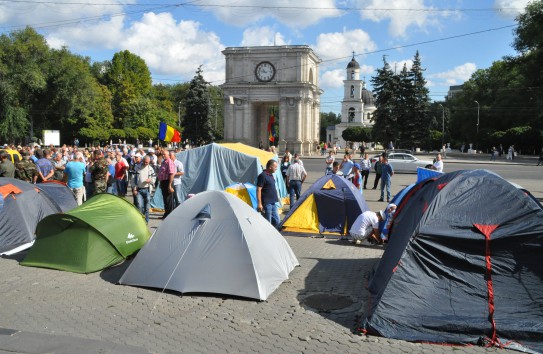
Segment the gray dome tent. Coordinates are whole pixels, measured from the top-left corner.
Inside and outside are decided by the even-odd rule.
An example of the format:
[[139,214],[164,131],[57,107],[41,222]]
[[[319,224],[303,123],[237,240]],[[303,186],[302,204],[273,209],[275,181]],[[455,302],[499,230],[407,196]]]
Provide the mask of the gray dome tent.
[[298,262],[289,245],[281,235],[270,223],[243,201],[228,193],[221,191],[208,191],[196,195],[177,207],[165,220],[149,241],[140,251],[118,283],[179,291],[183,293],[194,292],[217,293],[265,300],[288,276]]

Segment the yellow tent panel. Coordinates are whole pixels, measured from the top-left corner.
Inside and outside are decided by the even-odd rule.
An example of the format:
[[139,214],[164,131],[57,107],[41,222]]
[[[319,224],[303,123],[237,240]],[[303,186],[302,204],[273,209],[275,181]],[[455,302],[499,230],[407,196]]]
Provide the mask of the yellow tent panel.
[[221,143],[220,145],[225,147],[248,155],[257,157],[260,161],[261,165],[265,168],[267,162],[275,156],[273,153],[269,152],[256,148],[240,143]]
[[316,204],[313,193],[303,202],[283,225],[285,231],[305,232],[314,233],[319,233],[319,222]]
[[231,186],[226,188],[225,191],[226,192],[234,195],[246,203],[250,206],[253,207],[251,199],[247,190],[247,189],[239,187],[239,185],[234,185],[236,186]]
[[328,190],[332,189],[336,189],[336,187],[331,178],[330,180],[329,180],[323,185],[321,189],[325,189]]

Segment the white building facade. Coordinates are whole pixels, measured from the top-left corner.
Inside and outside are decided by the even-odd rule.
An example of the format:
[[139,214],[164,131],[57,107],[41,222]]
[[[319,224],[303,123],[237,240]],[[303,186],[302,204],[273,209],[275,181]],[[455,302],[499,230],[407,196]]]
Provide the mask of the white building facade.
[[327,128],[327,139],[332,143],[338,142],[341,147],[345,147],[346,142],[342,137],[343,131],[350,127],[373,127],[373,121],[372,123],[373,114],[376,109],[374,102],[373,94],[365,88],[365,81],[360,79],[360,65],[355,59],[353,53],[353,58],[348,64],[346,70],[346,80],[344,80],[344,97],[342,102],[341,117],[341,123],[332,128]]
[[278,124],[276,144],[282,153],[288,148],[292,152],[307,155],[314,153],[319,141],[320,117],[320,97],[323,91],[318,87],[319,67],[320,60],[308,45],[292,46],[228,47],[222,52],[225,56],[225,82],[222,86],[224,94],[224,141],[229,142],[238,142],[257,147],[261,141],[266,148],[270,143],[268,129],[270,118],[270,111],[274,112],[275,120]]

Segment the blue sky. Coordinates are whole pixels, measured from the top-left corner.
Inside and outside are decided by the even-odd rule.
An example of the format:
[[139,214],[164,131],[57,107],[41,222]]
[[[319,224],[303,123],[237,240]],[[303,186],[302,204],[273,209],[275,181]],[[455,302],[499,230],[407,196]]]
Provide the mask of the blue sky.
[[494,61],[515,53],[511,46],[516,16],[525,9],[528,0],[474,0],[470,1],[388,0],[200,0],[178,2],[169,0],[0,0],[0,32],[5,33],[31,25],[45,36],[50,46],[57,48],[65,45],[74,53],[90,57],[94,61],[110,60],[115,52],[128,50],[142,57],[150,68],[154,82],[173,83],[190,81],[199,65],[203,63],[204,77],[214,84],[223,83],[225,59],[220,51],[227,47],[265,45],[309,45],[323,61],[320,66],[320,86],[324,91],[321,101],[321,112],[340,112],[346,66],[354,51],[370,90],[370,79],[383,64],[383,55],[387,55],[387,61],[399,71],[406,62],[409,67],[416,50],[420,53],[432,100],[442,101],[450,85],[462,84],[475,70],[489,67]]

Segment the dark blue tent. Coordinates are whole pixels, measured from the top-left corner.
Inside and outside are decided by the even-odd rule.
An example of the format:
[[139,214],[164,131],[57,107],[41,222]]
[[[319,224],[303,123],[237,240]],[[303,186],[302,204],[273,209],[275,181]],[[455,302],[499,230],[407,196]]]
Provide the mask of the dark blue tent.
[[458,171],[422,181],[411,189],[401,201],[392,224],[390,241],[377,268],[369,282],[370,298],[366,314],[361,324],[362,331],[402,340],[472,344],[500,345],[512,348],[521,346],[537,351],[543,349],[543,268],[540,263],[543,256],[543,208],[526,191],[519,189],[492,172],[481,170],[469,171]]
[[279,226],[284,231],[290,232],[313,233],[330,233],[347,234],[350,228],[358,216],[363,212],[369,209],[360,191],[349,181],[342,177],[334,175],[328,175],[322,177],[313,184],[300,198],[292,207]]
[[74,195],[71,189],[64,184],[60,182],[56,181],[51,181],[37,184],[35,186],[43,192],[44,192],[46,196],[55,202],[60,208],[62,212],[66,212],[71,210],[78,206]]

